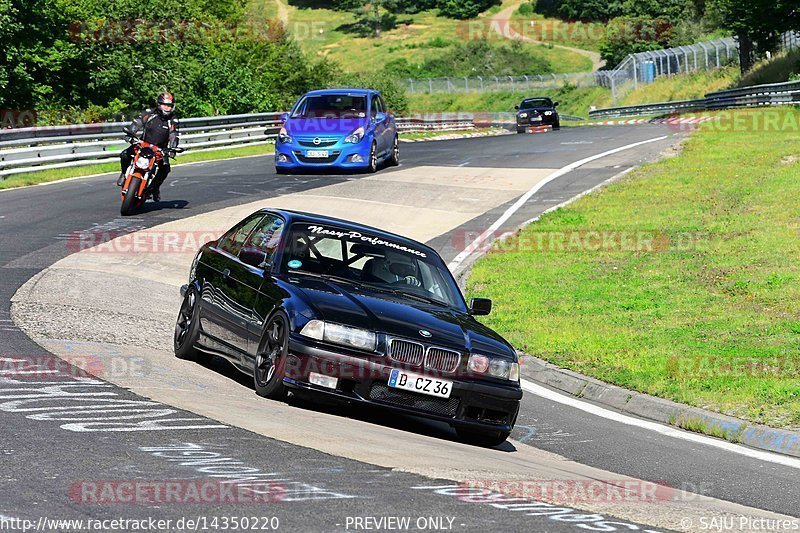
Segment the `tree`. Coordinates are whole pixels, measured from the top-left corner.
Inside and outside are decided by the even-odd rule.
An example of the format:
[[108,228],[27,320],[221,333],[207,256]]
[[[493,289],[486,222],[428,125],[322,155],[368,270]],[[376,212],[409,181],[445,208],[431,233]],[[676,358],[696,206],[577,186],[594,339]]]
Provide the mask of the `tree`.
[[392,0],[337,0],[334,6],[338,9],[352,12],[356,18],[356,22],[352,27],[356,32],[365,36],[370,35],[374,37],[379,37],[382,31],[394,28],[396,25],[396,18],[391,10],[395,2]]
[[743,73],[749,70],[752,66],[755,55],[760,55],[772,50],[776,47],[780,35],[788,30],[800,28],[800,12],[796,0],[749,0],[745,2],[738,0],[710,0],[709,9],[713,11],[719,19],[721,26],[735,34],[739,42],[740,65]]
[[449,18],[462,19],[462,20],[476,17],[476,16],[494,5],[502,3],[499,0],[439,0],[437,4],[441,15]]

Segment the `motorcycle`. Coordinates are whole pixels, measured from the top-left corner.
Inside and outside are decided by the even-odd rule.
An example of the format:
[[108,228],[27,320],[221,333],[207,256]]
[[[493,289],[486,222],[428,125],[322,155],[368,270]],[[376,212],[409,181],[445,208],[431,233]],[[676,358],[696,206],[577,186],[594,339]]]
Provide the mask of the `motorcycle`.
[[[124,128],[123,132],[127,134],[129,142],[134,145],[134,157],[121,183],[121,195],[122,203],[120,212],[122,216],[130,216],[146,202],[152,196],[152,185],[159,165],[167,155],[158,146],[139,140],[129,128]],[[184,151],[180,148],[176,148],[169,151],[171,156]]]

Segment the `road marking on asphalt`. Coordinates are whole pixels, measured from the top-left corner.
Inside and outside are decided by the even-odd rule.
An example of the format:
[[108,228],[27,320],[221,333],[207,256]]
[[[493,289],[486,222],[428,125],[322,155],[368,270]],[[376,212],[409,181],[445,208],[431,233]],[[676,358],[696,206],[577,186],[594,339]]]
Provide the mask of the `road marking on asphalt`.
[[512,216],[522,207],[540,190],[548,183],[590,162],[636,147],[666,139],[668,135],[626,145],[579,160],[559,169],[537,183],[504,212],[502,216],[470,244],[449,263],[448,268],[454,273],[466,259],[474,253],[488,239]]
[[523,390],[552,401],[575,408],[590,414],[628,425],[653,431],[663,435],[718,448],[752,458],[800,469],[800,459],[748,448],[725,441],[686,431],[658,423],[637,418],[607,409],[552,390],[522,378],[521,383]]

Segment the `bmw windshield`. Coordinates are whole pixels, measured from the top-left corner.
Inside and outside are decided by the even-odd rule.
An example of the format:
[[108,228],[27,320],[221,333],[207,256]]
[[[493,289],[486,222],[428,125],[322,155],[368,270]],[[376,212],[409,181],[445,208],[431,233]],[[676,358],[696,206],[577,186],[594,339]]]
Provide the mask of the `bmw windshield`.
[[551,100],[547,99],[533,99],[523,101],[520,107],[521,110],[529,109],[542,108],[548,108],[553,106]]
[[297,223],[292,225],[282,257],[281,271],[322,277],[335,282],[345,283],[364,290],[379,291],[409,300],[455,309],[461,312],[466,312],[465,304],[452,277],[439,256],[427,249],[415,249],[412,244],[394,242],[388,238],[371,235],[365,232],[316,223]]

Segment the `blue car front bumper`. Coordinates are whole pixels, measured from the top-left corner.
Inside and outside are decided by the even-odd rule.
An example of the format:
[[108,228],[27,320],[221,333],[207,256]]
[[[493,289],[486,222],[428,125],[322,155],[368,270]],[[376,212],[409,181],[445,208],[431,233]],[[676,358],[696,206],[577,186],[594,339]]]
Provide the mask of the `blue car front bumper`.
[[[368,167],[372,141],[371,137],[366,137],[356,144],[341,141],[329,146],[306,146],[294,140],[290,143],[277,142],[275,155],[276,167],[284,170],[326,168],[363,169]],[[310,157],[309,152],[315,152],[324,151],[328,153],[328,157]]]

